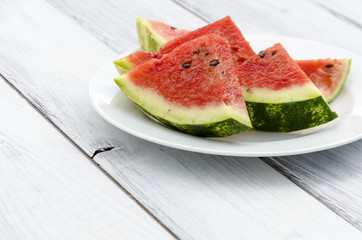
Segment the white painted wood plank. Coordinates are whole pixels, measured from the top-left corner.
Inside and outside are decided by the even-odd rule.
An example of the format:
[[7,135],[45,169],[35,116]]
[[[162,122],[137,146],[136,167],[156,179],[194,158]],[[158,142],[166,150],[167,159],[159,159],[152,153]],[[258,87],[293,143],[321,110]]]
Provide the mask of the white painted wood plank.
[[[0,71],[38,108],[90,156],[99,148],[113,146],[114,150],[97,154],[95,159],[105,169],[141,203],[181,239],[239,239],[243,237],[250,239],[258,239],[262,237],[270,239],[339,239],[343,237],[354,239],[360,238],[360,233],[353,227],[257,158],[226,158],[201,154],[196,154],[175,150],[140,140],[122,132],[104,123],[91,108],[86,93],[88,80],[101,63],[115,54],[79,26],[42,1],[38,0],[28,3],[14,1],[6,4],[2,3],[0,18],[6,24],[0,34]],[[121,14],[113,21],[131,18],[126,14]],[[188,22],[196,22],[198,18],[192,18]],[[129,27],[128,33],[134,32],[134,28]],[[182,17],[175,13],[175,17]]]
[[362,21],[361,14],[362,8],[361,1],[357,0],[349,0],[345,1],[331,0],[327,1],[317,0],[311,0],[314,2],[320,7],[341,20],[344,21],[349,24],[356,27],[358,29],[362,30]]
[[98,0],[81,1],[55,0],[47,0],[54,6],[70,17],[85,29],[112,49],[119,53],[139,48],[137,36],[135,29],[135,18],[138,17],[160,21],[165,21],[176,27],[193,29],[204,24],[203,20],[196,17],[188,11],[169,1],[154,1],[134,0],[130,3],[126,1]]
[[[286,0],[272,1],[265,0],[255,1],[242,0],[228,1],[209,0],[206,5],[203,0],[173,0],[203,18],[210,22],[214,21],[229,14],[244,33],[280,35],[309,39],[334,45],[357,53],[362,55],[362,31],[354,25],[337,17],[326,9],[311,1],[290,1]],[[362,6],[358,1],[347,0],[339,3],[345,5],[345,8],[353,9],[357,12],[361,12]],[[334,4],[330,1],[324,1],[326,5],[330,6]]]
[[[362,5],[357,1],[352,0],[342,1],[324,1],[317,0],[305,2],[301,1],[296,2],[278,1],[260,1],[256,2],[246,1],[237,1],[221,3],[217,1],[211,1],[206,5],[201,1],[178,1],[207,20],[212,21],[224,15],[230,14],[242,28],[251,33],[262,32],[309,38],[310,39],[324,41],[362,54],[362,38],[361,17]],[[362,177],[362,140],[343,147],[318,153],[269,159],[263,159],[268,163],[279,170],[289,178],[314,196],[334,211],[351,223],[360,230],[362,230],[362,191],[361,187]]]
[[[207,155],[186,152],[179,150],[169,149],[156,145],[151,149],[146,149],[139,151],[116,150],[99,154],[94,159],[118,181],[122,183],[126,188],[148,208],[154,210],[155,216],[162,220],[177,235],[185,239],[362,239],[362,233],[340,218],[301,189],[296,187],[284,177],[270,170],[269,166],[259,159],[253,158],[211,157]],[[134,161],[138,163],[136,169],[133,165]]]
[[308,192],[313,195],[330,208],[350,222],[360,230],[362,230],[362,164],[361,160],[362,152],[362,140],[354,143],[328,151],[324,151],[316,153],[267,159],[265,161],[282,172],[289,178]]
[[0,78],[0,175],[0,239],[14,240],[27,239],[146,239],[173,239],[171,235],[102,172],[84,155],[9,86]]

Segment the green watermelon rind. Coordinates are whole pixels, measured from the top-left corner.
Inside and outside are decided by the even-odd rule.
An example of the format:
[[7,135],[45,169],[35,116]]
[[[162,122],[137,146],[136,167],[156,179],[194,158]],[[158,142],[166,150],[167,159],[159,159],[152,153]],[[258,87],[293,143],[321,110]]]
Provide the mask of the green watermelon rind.
[[343,88],[347,78],[350,72],[352,61],[352,59],[346,59],[345,68],[344,72],[338,85],[335,92],[330,96],[325,100],[329,103],[333,101],[340,93]]
[[135,67],[133,63],[129,61],[127,57],[122,57],[124,58],[118,59],[113,62],[119,74],[122,75]]
[[167,40],[160,36],[157,32],[153,30],[149,23],[147,19],[137,18],[136,20],[136,24],[138,39],[141,47],[144,51],[148,51],[154,53],[161,49],[162,45],[164,45],[167,41]]
[[339,116],[335,112],[330,109],[322,95],[318,96],[318,97],[302,101],[298,101],[281,103],[263,103],[246,101],[247,106],[250,118],[254,128],[256,130],[272,132],[292,132],[319,126],[335,119]]
[[169,127],[179,131],[187,133],[192,135],[204,137],[224,137],[238,134],[251,129],[251,127],[241,123],[236,120],[232,118],[228,118],[222,121],[214,122],[210,123],[196,124],[181,124],[169,121],[165,119],[158,116],[153,115],[145,110],[145,109],[138,105],[141,108],[153,117],[163,124]]
[[[207,121],[194,123],[180,122],[174,120],[166,119],[165,117],[159,116],[162,114],[157,114],[158,110],[153,109],[152,106],[154,103],[148,100],[145,96],[147,96],[147,91],[141,89],[133,86],[129,81],[126,73],[114,80],[126,96],[139,107],[144,111],[156,119],[161,123],[167,126],[180,131],[190,134],[203,137],[222,137],[229,136],[241,133],[252,128],[252,127],[247,113],[245,109],[245,116],[238,120],[227,114],[220,120],[218,115],[215,121],[211,122]],[[198,109],[196,114],[201,115],[202,110]],[[182,120],[187,119],[187,117],[178,116]],[[162,104],[156,104],[157,108],[162,107]]]

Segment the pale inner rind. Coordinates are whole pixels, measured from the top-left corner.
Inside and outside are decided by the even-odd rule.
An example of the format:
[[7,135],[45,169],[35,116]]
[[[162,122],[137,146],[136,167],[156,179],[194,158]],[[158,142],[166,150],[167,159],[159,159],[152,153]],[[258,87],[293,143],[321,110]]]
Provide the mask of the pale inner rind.
[[138,31],[138,35],[141,47],[142,45],[145,50],[150,50],[155,48],[157,46],[152,46],[157,43],[160,47],[161,46],[167,42],[164,38],[159,35],[155,30],[154,32],[152,28],[149,24],[146,19],[137,18],[136,21]]
[[187,107],[170,103],[150,89],[138,87],[134,84],[124,75],[115,80],[125,94],[133,101],[152,114],[178,124],[202,124],[222,121],[227,119],[232,118],[248,126],[252,126],[246,109],[241,110],[240,107],[234,106],[228,106],[224,103],[220,104],[210,105],[202,107],[195,106]]
[[351,63],[352,59],[346,59],[346,62],[344,71],[342,76],[342,80],[340,80],[338,85],[336,89],[336,92],[331,96],[327,100],[330,102],[339,94],[342,89],[343,85],[344,85],[348,75],[350,71]]
[[117,60],[116,60],[113,62],[119,74],[121,75],[125,73],[135,67],[134,66],[130,61],[129,62],[126,58],[122,58]]
[[305,84],[301,86],[294,86],[277,90],[272,90],[265,88],[248,88],[244,87],[242,88],[243,94],[245,101],[255,102],[268,103],[281,103],[288,102],[301,101],[315,98],[321,95],[321,94],[317,87],[311,82]]

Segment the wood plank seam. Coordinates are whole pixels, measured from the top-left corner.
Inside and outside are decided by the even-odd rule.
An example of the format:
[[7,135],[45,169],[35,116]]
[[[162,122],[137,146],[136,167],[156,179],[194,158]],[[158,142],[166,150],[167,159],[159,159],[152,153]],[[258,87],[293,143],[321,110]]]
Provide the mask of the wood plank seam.
[[339,207],[334,204],[327,198],[322,195],[317,189],[313,188],[309,185],[307,183],[303,182],[301,178],[283,165],[276,160],[278,159],[271,157],[261,157],[260,159],[279,172],[286,177],[295,184],[324,205],[329,209],[349,223],[358,230],[361,231],[361,227],[357,220],[355,219],[350,215],[343,209]]
[[208,19],[204,17],[191,8],[187,7],[187,5],[182,4],[180,1],[176,0],[170,0],[173,2],[184,9],[188,11],[197,17],[203,20],[207,23],[211,23],[212,22]]
[[348,17],[341,13],[336,11],[329,7],[325,5],[320,3],[314,2],[314,4],[315,4],[323,9],[332,15],[343,21],[347,22],[347,23],[352,25],[356,27],[360,30],[362,30],[362,25],[357,22],[354,20]]
[[[93,159],[97,154],[113,150],[123,150],[123,147],[109,147],[109,146],[102,148],[97,149],[94,153],[92,157],[88,156],[84,150],[82,149],[68,136],[56,125],[52,122],[44,112],[35,105],[27,98],[0,72],[0,78],[13,89],[17,92],[19,96],[25,100],[28,104],[44,118],[56,129],[69,141],[81,152],[108,178],[117,186],[129,197],[144,211],[149,215],[164,229],[175,239],[181,239],[174,233],[164,224],[157,218],[128,191],[118,182],[107,172]],[[7,142],[3,139],[0,144],[4,144]]]
[[[116,52],[120,49],[115,48],[112,45],[107,42],[109,41],[105,41],[99,38],[101,37],[99,34],[95,34],[92,30],[86,27],[84,29],[88,32],[94,37],[107,46],[114,51],[116,51]],[[62,13],[73,20],[78,24],[83,27],[84,27],[81,22],[83,21],[77,17],[73,15],[66,12],[61,11]],[[57,9],[49,0],[46,0],[46,2],[50,4],[52,6]]]

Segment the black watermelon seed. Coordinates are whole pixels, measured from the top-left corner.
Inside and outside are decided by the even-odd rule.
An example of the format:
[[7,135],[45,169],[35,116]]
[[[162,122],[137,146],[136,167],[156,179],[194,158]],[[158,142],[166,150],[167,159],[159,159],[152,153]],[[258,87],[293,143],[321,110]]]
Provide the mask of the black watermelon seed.
[[193,53],[198,54],[200,53],[200,50],[198,50]]
[[264,57],[266,53],[265,50],[263,50],[259,52],[258,54],[262,59]]
[[209,53],[205,53],[205,56],[209,55]]
[[333,67],[333,64],[328,64],[327,63],[326,68],[330,68]]
[[173,30],[178,29],[175,27],[171,26],[172,31]]
[[277,51],[274,51],[270,54],[273,55],[277,53]]
[[209,65],[210,66],[216,66],[220,63],[219,62],[218,60],[214,60],[210,62]]
[[188,68],[192,65],[188,62],[186,62],[182,64],[182,67],[184,68]]
[[223,70],[221,74],[224,74],[224,72]]

